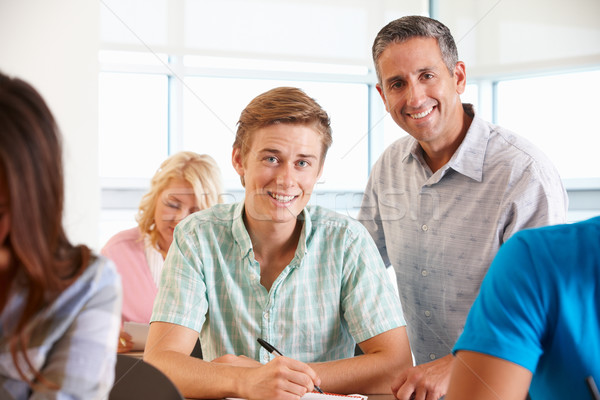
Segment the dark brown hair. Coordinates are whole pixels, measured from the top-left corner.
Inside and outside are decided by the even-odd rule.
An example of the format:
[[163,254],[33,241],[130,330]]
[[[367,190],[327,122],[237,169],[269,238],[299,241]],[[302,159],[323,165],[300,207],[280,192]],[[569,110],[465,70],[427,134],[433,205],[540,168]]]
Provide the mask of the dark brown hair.
[[62,224],[63,212],[63,185],[62,150],[60,133],[51,112],[40,95],[31,85],[17,78],[12,78],[0,73],[0,171],[6,184],[10,222],[9,233],[4,243],[0,243],[11,254],[8,268],[0,269],[0,313],[5,309],[12,291],[25,293],[22,311],[14,331],[5,332],[10,344],[10,350],[17,369],[22,378],[32,384],[16,362],[18,352],[22,354],[36,380],[50,387],[56,386],[42,377],[27,357],[26,351],[29,338],[25,328],[37,313],[43,310],[75,280],[87,266],[91,257],[91,251],[85,246],[74,246],[68,241]]

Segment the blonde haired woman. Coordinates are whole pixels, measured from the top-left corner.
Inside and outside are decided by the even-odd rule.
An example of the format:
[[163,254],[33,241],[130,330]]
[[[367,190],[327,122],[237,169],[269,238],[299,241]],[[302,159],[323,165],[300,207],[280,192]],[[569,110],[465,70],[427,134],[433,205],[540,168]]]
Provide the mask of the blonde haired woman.
[[[185,151],[177,153],[165,160],[152,179],[150,190],[141,200],[137,217],[138,226],[118,233],[107,242],[101,253],[113,260],[122,279],[123,295],[122,322],[129,321],[144,323],[149,322],[165,256],[173,239],[173,232],[176,225],[188,215],[221,202],[222,187],[220,170],[212,157]],[[121,331],[118,352],[128,352],[132,346],[129,335]]]

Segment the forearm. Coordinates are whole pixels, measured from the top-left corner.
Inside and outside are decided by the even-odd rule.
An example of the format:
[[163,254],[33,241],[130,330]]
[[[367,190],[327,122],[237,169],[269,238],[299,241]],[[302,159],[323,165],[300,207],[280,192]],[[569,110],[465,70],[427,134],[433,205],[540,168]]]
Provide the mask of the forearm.
[[403,354],[394,353],[394,354],[384,351],[367,354],[346,359],[320,363],[309,364],[317,373],[321,379],[322,383],[321,387],[324,391],[336,393],[386,394],[391,393],[391,385],[399,370],[412,366],[412,362],[409,349]]
[[165,351],[146,352],[143,360],[153,365],[164,373],[178,388],[184,397],[203,399],[204,398],[212,399],[230,397],[239,397],[239,392],[238,385],[240,381],[240,367],[217,363],[212,363],[174,351],[164,350]]

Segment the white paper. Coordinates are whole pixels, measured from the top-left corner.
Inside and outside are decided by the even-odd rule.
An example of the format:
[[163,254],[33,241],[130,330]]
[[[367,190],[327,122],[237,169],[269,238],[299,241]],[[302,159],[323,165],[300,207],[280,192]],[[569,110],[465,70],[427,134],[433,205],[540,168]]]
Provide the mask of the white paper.
[[327,393],[323,394],[314,392],[310,392],[301,397],[304,399],[310,400],[329,399],[359,399],[366,400],[369,398],[365,395],[355,394],[346,395]]
[[124,322],[123,330],[127,333],[132,336],[133,346],[132,351],[137,351],[144,350],[149,329],[149,324],[140,323],[134,322],[129,322]]
[[[353,399],[362,400],[367,400],[369,396],[357,394],[344,395],[340,394],[327,393],[323,394],[315,392],[310,392],[301,397],[301,399],[310,400],[319,400],[323,399],[328,400],[338,399],[340,400],[344,399],[355,400]],[[225,400],[243,400],[245,399],[233,398],[228,398]]]

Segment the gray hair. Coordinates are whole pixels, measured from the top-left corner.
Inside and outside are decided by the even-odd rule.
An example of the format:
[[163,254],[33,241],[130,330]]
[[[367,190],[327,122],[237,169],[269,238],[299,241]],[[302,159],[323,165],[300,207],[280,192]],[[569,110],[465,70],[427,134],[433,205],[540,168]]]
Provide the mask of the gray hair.
[[390,43],[401,43],[415,37],[436,38],[442,55],[442,58],[451,75],[453,75],[454,68],[458,60],[458,54],[455,41],[449,30],[445,25],[438,21],[427,17],[419,16],[405,16],[389,23],[380,30],[375,39],[372,48],[372,55],[379,83],[381,83],[381,77],[378,62],[381,55]]

